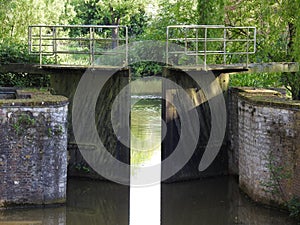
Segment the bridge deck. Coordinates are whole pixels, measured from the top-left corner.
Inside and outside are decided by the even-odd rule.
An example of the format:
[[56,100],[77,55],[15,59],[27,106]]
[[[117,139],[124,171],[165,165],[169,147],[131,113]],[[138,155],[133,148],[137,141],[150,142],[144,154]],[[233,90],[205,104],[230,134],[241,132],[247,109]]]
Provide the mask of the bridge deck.
[[[207,71],[218,71],[224,73],[263,73],[286,72],[295,72],[299,71],[299,64],[294,62],[272,62],[270,63],[250,63],[246,68],[245,64],[230,64],[224,65],[220,64],[216,65],[207,65],[206,68]],[[63,65],[47,65],[31,64],[14,63],[8,64],[0,65],[0,73],[18,73],[41,74],[56,74],[63,71],[84,71],[89,68],[93,68],[95,70],[117,70],[121,67],[107,66],[93,66],[95,67],[87,66]],[[200,65],[201,66],[189,66],[171,67],[185,71],[201,71],[205,70],[205,67]],[[126,67],[121,69],[128,69]]]

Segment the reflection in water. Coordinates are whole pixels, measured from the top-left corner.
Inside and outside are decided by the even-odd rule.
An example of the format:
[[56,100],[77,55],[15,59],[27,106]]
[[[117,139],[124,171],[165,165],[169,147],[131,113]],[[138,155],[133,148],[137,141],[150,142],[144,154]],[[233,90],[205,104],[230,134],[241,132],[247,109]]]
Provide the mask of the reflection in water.
[[217,178],[171,184],[166,184],[162,185],[162,225],[232,225],[236,224],[243,225],[288,225],[297,224],[296,222],[289,218],[287,214],[275,210],[262,207],[255,204],[246,199],[245,195],[240,192],[238,187],[237,180],[233,177],[221,177]]
[[[244,195],[240,193],[236,179],[232,177],[221,177],[209,179],[169,184],[163,184],[161,188],[162,192],[161,203],[161,225],[168,225],[268,225],[296,225],[297,223],[289,218],[287,214],[258,206],[246,199]],[[0,211],[0,225],[27,225],[31,224],[54,225],[129,225],[129,187],[116,184],[110,182],[70,179],[68,183],[67,202],[66,206],[53,208],[33,209],[6,210]],[[160,202],[160,186],[152,186],[153,189],[146,191],[142,188],[136,188],[130,193],[131,205],[130,215],[131,225],[159,224]],[[146,119],[142,116],[136,115],[137,123],[144,127],[143,129],[136,127],[134,120],[132,120],[133,128],[132,132],[137,136],[141,133],[145,141],[148,136],[146,130],[153,133],[153,129],[160,134],[160,113],[156,113],[148,107],[152,106],[157,109],[157,98],[152,104],[150,99],[141,102],[142,106],[140,104],[136,105],[136,110],[143,111],[143,107],[148,106],[147,113],[154,117]],[[146,166],[155,162],[147,160],[152,157],[156,160],[160,158],[160,154],[150,153],[145,156],[141,152],[137,152],[133,162]],[[159,120],[159,126],[153,127],[153,123],[157,123]],[[152,149],[156,144],[148,145]],[[150,195],[151,191],[155,196]],[[140,122],[145,120],[145,124]],[[133,217],[139,215],[141,217]]]
[[[132,166],[156,164],[160,162],[160,154],[161,134],[161,99],[155,98],[149,99],[149,96],[145,96],[146,99],[136,96],[133,100],[134,105],[132,106],[131,113],[131,157],[130,161]],[[159,159],[157,162],[157,157],[159,157]]]
[[[239,191],[236,179],[229,177],[216,178],[162,185],[162,225],[236,225],[296,225],[297,223],[288,218],[287,214],[255,205],[248,200]],[[129,191],[127,187],[109,182],[70,179],[68,185],[68,199],[67,206],[63,207],[54,208],[0,211],[0,225],[6,224],[2,221],[41,221],[43,225],[128,225],[128,195]],[[151,216],[151,210],[147,208],[142,209]],[[15,223],[24,225],[25,223]],[[147,224],[145,222],[140,225]]]
[[[160,199],[160,189],[161,191],[160,183],[155,185],[136,187],[134,184],[143,182],[149,175],[139,168],[140,167],[144,168],[153,165],[160,164],[161,158],[160,150],[161,136],[161,99],[149,98],[145,97],[145,99],[139,97],[132,99],[133,104],[131,111],[131,163],[132,167],[130,181],[131,181],[130,194],[130,225],[160,225],[160,207],[161,203]],[[155,177],[160,182],[160,166],[155,169],[157,170],[152,170],[151,177]]]

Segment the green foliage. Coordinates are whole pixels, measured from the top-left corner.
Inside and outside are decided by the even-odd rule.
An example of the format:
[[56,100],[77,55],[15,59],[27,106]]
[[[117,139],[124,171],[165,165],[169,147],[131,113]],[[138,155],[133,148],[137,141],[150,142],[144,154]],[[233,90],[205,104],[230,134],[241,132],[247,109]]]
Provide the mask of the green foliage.
[[295,196],[289,200],[286,204],[290,213],[290,216],[293,217],[294,217],[300,220],[300,201],[299,197],[295,197]]
[[[84,0],[86,1],[73,0],[72,4],[74,8],[76,13],[76,17],[74,17],[70,23],[73,24],[80,24],[103,25],[124,25],[128,26],[129,30],[129,36],[134,37],[141,35],[143,31],[147,21],[147,17],[145,13],[145,2],[141,0],[136,1],[134,0],[123,1],[115,0]],[[87,32],[84,28],[78,33],[71,33],[72,36],[77,35],[83,34]]]
[[85,164],[87,163],[79,163],[74,167],[79,171],[81,171],[85,173],[90,173],[90,169],[88,165]]
[[197,6],[197,0],[179,0],[173,1],[165,0],[161,0],[158,4],[158,13],[153,20],[149,22],[149,26],[145,29],[144,33],[143,38],[147,40],[161,40],[166,41],[166,30],[168,25],[185,24],[197,24],[198,17]]
[[261,87],[265,88],[278,87],[282,87],[283,85],[281,81],[281,74],[279,73],[261,73],[259,74],[234,74],[230,75],[230,86],[238,86]]
[[267,156],[266,157],[267,162],[267,167],[270,172],[270,180],[266,182],[262,182],[262,186],[263,184],[266,192],[272,194],[270,195],[276,196],[280,198],[284,201],[284,205],[288,210],[290,212],[290,216],[300,220],[300,201],[299,197],[293,196],[292,198],[288,198],[284,193],[282,187],[282,183],[292,178],[291,172],[289,171],[288,166],[290,166],[285,163],[278,163],[278,161],[275,156],[276,155],[272,152]]
[[0,72],[0,86],[5,87],[49,87],[50,85],[50,75],[39,75],[31,74],[20,73],[16,74],[12,73],[1,74]]
[[23,113],[19,115],[18,115],[14,124],[12,125],[17,135],[21,135],[27,128],[35,124],[35,122],[36,122],[34,118],[31,118],[31,116],[29,114]]
[[69,19],[75,15],[73,10],[69,3],[69,0],[50,0],[52,1],[44,0],[6,0],[1,2],[0,7],[0,16],[1,22],[0,37],[0,41],[6,38],[13,42],[20,42],[27,43],[27,30],[29,25],[38,24],[67,24]]
[[[73,10],[69,3],[69,0],[50,0],[52,1],[44,0],[3,0],[0,5],[0,18],[1,22],[0,37],[0,64],[17,63],[37,63],[39,59],[35,56],[29,55],[27,43],[28,31],[28,26],[35,24],[59,24],[57,23],[67,24],[69,19],[75,15]],[[38,87],[45,86],[49,86],[49,76],[41,76],[25,74],[15,74],[9,73],[7,74],[0,74],[0,85],[3,86]]]
[[164,66],[155,62],[147,62],[141,61],[143,62],[134,63],[136,64],[131,65],[132,70],[131,71],[133,75],[133,78],[150,76],[157,75],[161,75],[162,71],[162,67]]
[[282,186],[282,182],[286,180],[291,178],[291,174],[288,170],[288,165],[284,163],[279,163],[273,151],[271,151],[265,158],[267,162],[267,168],[270,172],[270,176],[269,181],[265,182],[261,182],[263,183],[261,184],[265,186],[265,191],[273,195],[274,196],[280,197],[281,199],[285,201],[287,199],[283,191]]
[[[2,22],[0,32],[0,64],[15,62],[35,63],[39,59],[28,54],[27,45],[27,26],[34,24],[93,24],[116,25],[125,25],[129,27],[129,36],[135,39],[166,40],[166,29],[167,25],[184,24],[224,24],[228,26],[257,26],[257,53],[249,57],[251,62],[269,62],[292,61],[300,62],[300,14],[299,0],[273,1],[264,0],[256,1],[221,0],[212,1],[198,0],[150,0],[146,2],[142,0],[21,0],[2,0],[0,7],[0,18]],[[300,72],[278,74],[236,75],[232,76],[231,84],[238,86],[277,87],[285,85],[292,94],[293,99],[300,99]],[[29,86],[35,85],[40,86],[46,86],[50,83],[45,83],[48,79],[36,78],[23,74],[8,74],[0,78],[0,85]],[[136,76],[148,76],[161,72],[161,66],[151,62],[135,64],[133,70]],[[72,36],[84,36],[87,31],[83,29],[79,31],[64,32]],[[233,57],[227,61],[233,63],[244,60],[238,57]],[[209,62],[216,61],[220,62],[221,58],[212,57]],[[151,3],[155,11],[149,12],[148,8]],[[113,37],[117,35],[113,30],[108,34]],[[136,54],[146,54],[141,51]],[[26,79],[33,79],[32,83]],[[78,62],[83,58],[76,59]]]
[[[226,16],[225,19],[226,25],[233,26],[240,26],[249,25],[257,27],[257,51],[255,55],[251,56],[251,61],[256,62],[300,62],[300,51],[299,47],[300,41],[300,20],[298,15],[300,14],[299,0],[275,1],[262,0],[260,1],[233,1],[227,0],[225,11]],[[300,99],[300,72],[295,73],[283,73],[279,78],[276,73],[275,76],[292,94],[293,99]],[[266,86],[272,85],[275,82],[272,82]]]
[[224,15],[225,17],[224,10],[224,0],[216,0],[212,1],[198,0],[197,8],[197,12],[199,12],[198,19],[198,24],[220,25],[223,25],[224,23]]
[[6,40],[2,40],[2,43],[0,43],[0,64],[16,63],[25,62],[38,62],[38,57],[31,55],[29,55],[28,48],[27,44],[19,43],[13,43],[9,41]]

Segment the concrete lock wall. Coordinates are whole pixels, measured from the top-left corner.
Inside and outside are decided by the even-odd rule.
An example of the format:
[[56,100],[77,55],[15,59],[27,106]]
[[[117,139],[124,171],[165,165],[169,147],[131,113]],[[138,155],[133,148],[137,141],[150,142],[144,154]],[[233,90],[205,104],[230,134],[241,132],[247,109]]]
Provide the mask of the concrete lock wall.
[[68,102],[66,98],[61,96],[53,96],[47,92],[40,93],[34,90],[28,91],[17,90],[14,99],[0,99],[0,207],[7,207],[22,204],[44,204],[61,203],[65,202],[66,198],[67,166],[67,122]]
[[229,155],[229,171],[235,174],[239,174],[239,182],[241,189],[247,193],[253,200],[267,204],[281,204],[289,200],[293,197],[300,197],[300,141],[299,137],[300,129],[300,102],[288,101],[280,97],[280,93],[273,91],[261,89],[241,88],[235,88],[230,90],[229,99],[229,113],[230,117],[229,124],[229,139],[231,144],[228,151]]
[[[95,124],[97,127],[98,134],[107,151],[109,151],[114,157],[123,162],[129,163],[130,149],[120,142],[113,129],[111,119],[111,111],[113,103],[120,92],[129,82],[130,76],[130,70],[127,68],[120,69],[112,68],[99,68],[95,69],[80,69],[71,72],[67,70],[59,71],[51,76],[51,85],[57,95],[58,94],[65,96],[69,99],[68,128],[68,150],[70,158],[68,164],[68,176],[72,177],[84,177],[96,179],[105,180],[105,178],[92,168],[82,155],[80,151],[94,151],[94,146],[86,142],[84,148],[79,149],[74,136],[72,124],[72,108],[75,94],[81,79],[94,79],[93,85],[86,87],[86,92],[91,91],[91,88],[99,88],[101,83],[106,80],[99,94],[95,108]],[[125,95],[123,100],[121,99],[122,103],[120,107],[126,107],[126,102],[130,108],[130,99],[126,99]],[[91,102],[87,101],[82,103],[82,107],[86,107]],[[125,126],[126,132],[124,133],[130,134],[129,128]],[[119,118],[119,126],[124,118]],[[101,158],[98,163],[106,163],[101,161]]]
[[[199,137],[195,137],[197,140],[197,146],[191,158],[183,168],[170,178],[164,182],[172,182],[209,177],[222,175],[226,175],[228,166],[226,137],[223,142],[221,148],[216,157],[209,167],[203,171],[199,171],[198,167],[207,146],[207,144],[211,134],[211,112],[209,103],[202,89],[198,84],[206,83],[213,86],[215,84],[208,83],[213,75],[214,80],[217,81],[215,85],[220,84],[226,99],[226,93],[228,86],[228,74],[222,74],[218,71],[213,72],[197,70],[193,69],[184,71],[176,68],[164,67],[163,76],[175,83],[186,92],[193,102],[193,106],[198,115],[200,128]],[[175,150],[179,140],[180,140],[180,117],[175,107],[168,103],[177,98],[179,102],[182,101],[179,96],[179,88],[171,88],[164,84],[163,91],[164,98],[162,110],[163,110],[163,118],[166,122],[166,135],[162,143],[162,159],[167,158]],[[188,130],[189,133],[184,135],[194,136],[193,130],[192,128]],[[187,146],[189,143],[185,143]]]

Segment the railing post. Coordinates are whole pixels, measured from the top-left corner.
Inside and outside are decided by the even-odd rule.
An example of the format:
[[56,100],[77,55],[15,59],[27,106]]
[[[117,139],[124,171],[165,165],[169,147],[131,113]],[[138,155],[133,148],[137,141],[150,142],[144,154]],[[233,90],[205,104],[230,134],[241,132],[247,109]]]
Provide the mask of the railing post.
[[42,28],[40,25],[39,30],[39,54],[40,68],[42,65]]
[[57,33],[56,28],[54,25],[52,29],[53,29],[53,52],[55,57],[55,61],[56,65],[58,63],[57,54],[57,41],[56,37],[57,37],[56,31]]
[[204,69],[206,72],[207,68],[207,27],[205,27],[205,31],[204,44]]
[[169,27],[167,27],[167,35],[166,33],[167,38],[166,45],[166,66],[168,66],[169,62]]
[[125,37],[126,41],[126,50],[125,55],[126,53],[125,60],[125,66],[128,66],[129,61],[128,63],[129,46],[128,33],[128,27],[127,26],[125,27],[126,33],[126,39]]
[[89,30],[90,34],[90,39],[89,37],[90,43],[90,58],[89,56],[90,60],[90,65],[94,66],[94,28],[92,27],[91,26]]
[[224,38],[223,47],[223,55],[224,53],[223,58],[223,64],[226,65],[226,43],[227,45],[226,41],[227,35],[227,30],[228,29],[224,28],[224,33],[223,40]]
[[28,28],[28,45],[29,49],[28,47],[28,53],[30,54],[32,50],[32,28],[30,25]]
[[189,28],[184,28],[185,38],[185,53],[188,54],[188,47],[187,34],[187,29]]
[[246,64],[246,68],[248,68],[249,60],[249,26],[247,29],[247,49],[246,58],[247,56]]
[[256,51],[256,27],[252,28],[254,29],[254,54]]
[[199,52],[197,51],[199,51],[198,47],[199,39],[198,30],[199,32],[198,28],[195,28],[196,34],[196,50],[195,48],[196,52],[195,56],[196,54],[196,60],[195,58],[196,62],[196,66],[197,65],[199,64],[198,59],[199,61],[198,56]]

